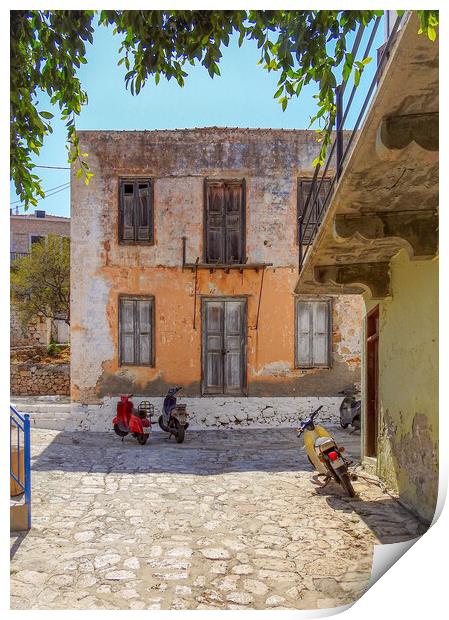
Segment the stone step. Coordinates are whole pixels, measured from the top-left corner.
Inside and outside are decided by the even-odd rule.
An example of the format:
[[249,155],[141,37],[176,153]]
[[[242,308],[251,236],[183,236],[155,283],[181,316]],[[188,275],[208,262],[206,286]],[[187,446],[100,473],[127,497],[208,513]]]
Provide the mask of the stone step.
[[21,395],[11,394],[9,399],[29,403],[70,403],[70,397],[62,395]]
[[49,417],[39,415],[35,416],[30,416],[30,422],[31,428],[54,430],[61,431],[65,430],[70,420],[70,415],[62,415]]
[[10,401],[14,407],[21,413],[37,413],[57,415],[64,413],[70,413],[71,409],[70,403],[38,403],[22,402],[15,400]]

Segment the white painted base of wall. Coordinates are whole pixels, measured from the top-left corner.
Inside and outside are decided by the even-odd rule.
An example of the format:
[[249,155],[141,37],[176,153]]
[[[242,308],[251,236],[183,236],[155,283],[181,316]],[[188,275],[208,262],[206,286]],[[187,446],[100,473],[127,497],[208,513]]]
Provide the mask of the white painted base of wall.
[[[186,404],[191,429],[241,428],[293,427],[298,425],[301,420],[319,406],[323,406],[317,418],[318,423],[331,424],[339,424],[339,409],[342,399],[338,397],[279,397],[265,398],[261,397],[233,398],[205,397],[201,398],[180,398],[178,402]],[[117,398],[105,398],[102,405],[81,405],[77,403],[71,403],[71,415],[65,419],[64,430],[107,431],[111,429],[113,418],[116,412]],[[163,398],[150,398],[155,408],[154,422],[157,429],[157,420],[162,410]],[[140,402],[148,399],[134,397],[133,402],[136,408]]]

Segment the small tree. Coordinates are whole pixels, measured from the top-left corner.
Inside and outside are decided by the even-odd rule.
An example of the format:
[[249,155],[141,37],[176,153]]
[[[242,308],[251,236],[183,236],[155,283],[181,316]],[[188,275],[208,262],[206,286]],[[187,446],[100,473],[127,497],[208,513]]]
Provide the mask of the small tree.
[[23,324],[27,324],[39,315],[52,319],[64,317],[66,323],[70,324],[70,239],[50,233],[47,237],[32,245],[31,253],[24,257],[16,259],[11,265],[11,299],[18,311],[19,317]]

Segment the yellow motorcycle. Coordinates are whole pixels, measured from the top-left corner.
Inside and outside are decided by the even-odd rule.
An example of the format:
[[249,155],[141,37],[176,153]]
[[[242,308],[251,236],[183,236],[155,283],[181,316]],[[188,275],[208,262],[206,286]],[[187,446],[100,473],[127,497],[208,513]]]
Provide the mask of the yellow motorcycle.
[[343,456],[344,448],[338,447],[335,441],[325,428],[314,423],[314,419],[323,406],[320,406],[305,420],[301,424],[297,433],[298,438],[304,435],[304,445],[309,461],[319,474],[325,478],[323,487],[327,485],[330,480],[334,480],[343,487],[350,497],[356,496],[348,469],[350,462]]

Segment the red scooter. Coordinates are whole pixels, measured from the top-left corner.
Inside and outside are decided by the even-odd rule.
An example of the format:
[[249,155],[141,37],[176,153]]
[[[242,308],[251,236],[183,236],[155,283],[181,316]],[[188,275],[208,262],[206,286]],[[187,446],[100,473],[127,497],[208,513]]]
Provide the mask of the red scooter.
[[136,410],[130,398],[134,395],[121,395],[120,400],[117,404],[117,414],[113,420],[113,427],[116,434],[121,437],[123,442],[124,437],[130,433],[137,440],[139,444],[144,445],[148,440],[152,425],[151,418],[154,413],[154,407],[149,401],[142,401]]

